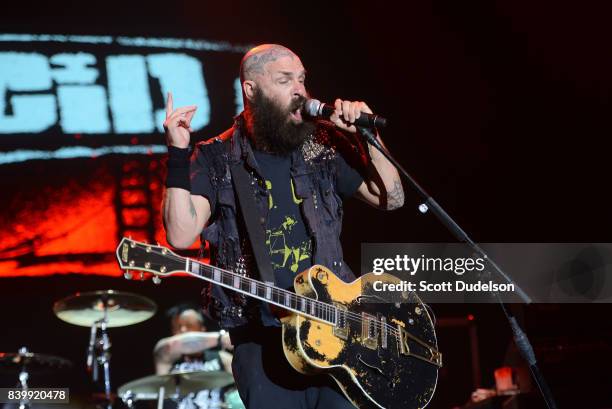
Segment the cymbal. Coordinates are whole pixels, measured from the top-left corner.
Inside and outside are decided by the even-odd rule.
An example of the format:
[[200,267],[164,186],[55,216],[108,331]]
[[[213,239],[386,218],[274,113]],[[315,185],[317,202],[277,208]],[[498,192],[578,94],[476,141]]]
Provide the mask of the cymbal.
[[52,310],[59,319],[74,325],[89,327],[106,315],[108,322],[106,327],[121,327],[135,324],[147,320],[155,314],[157,307],[153,301],[145,297],[136,294],[111,290],[103,290],[91,292],[77,293],[55,302]]
[[8,369],[21,369],[25,364],[28,371],[35,372],[39,370],[54,369],[66,369],[72,367],[72,363],[68,360],[57,356],[35,353],[30,352],[12,353],[4,353],[0,352],[0,367]]
[[158,341],[154,348],[154,353],[157,359],[168,362],[172,362],[182,355],[189,355],[201,352],[208,349],[218,347],[220,332],[186,332],[165,338]]
[[165,387],[165,395],[179,394],[177,395],[182,396],[205,389],[212,389],[225,387],[234,383],[233,377],[230,373],[223,371],[198,371],[194,372],[180,372],[163,375],[152,375],[132,381],[123,385],[118,388],[118,395],[123,399],[132,396],[142,399],[157,399],[160,387]]

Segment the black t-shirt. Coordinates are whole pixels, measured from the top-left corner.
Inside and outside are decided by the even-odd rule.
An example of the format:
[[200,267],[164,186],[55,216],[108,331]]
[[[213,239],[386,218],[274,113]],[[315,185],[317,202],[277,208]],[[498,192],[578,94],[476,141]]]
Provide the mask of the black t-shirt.
[[293,286],[293,277],[298,273],[309,267],[312,263],[312,240],[308,235],[306,226],[301,213],[300,205],[302,200],[295,195],[294,184],[290,177],[291,157],[268,154],[258,151],[253,151],[268,191],[268,207],[269,211],[268,224],[266,228],[266,248],[269,249],[270,259],[274,270],[276,287],[289,288]]
[[[293,280],[296,275],[312,265],[312,255],[313,245],[303,218],[300,206],[302,199],[296,196],[292,180],[290,176],[291,162],[291,157],[268,154],[255,150],[254,155],[269,192],[269,212],[268,225],[266,229],[266,246],[269,250],[277,287],[286,288],[293,288]],[[360,174],[346,163],[340,154],[335,156],[337,173],[335,190],[343,200],[354,195],[363,180]],[[198,172],[199,176],[191,180],[192,194],[204,195],[209,201],[213,212],[216,204],[210,181],[206,176],[208,172]],[[262,308],[262,318],[264,325],[278,325],[278,321],[274,319],[267,308]]]

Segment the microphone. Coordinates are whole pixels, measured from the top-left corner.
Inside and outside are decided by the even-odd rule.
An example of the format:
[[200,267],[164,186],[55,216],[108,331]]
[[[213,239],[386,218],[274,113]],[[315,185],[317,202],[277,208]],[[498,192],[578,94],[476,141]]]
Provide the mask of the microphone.
[[[334,106],[323,103],[316,99],[307,99],[304,105],[304,112],[314,118],[321,118],[328,119],[333,114],[335,110]],[[370,114],[362,112],[359,118],[355,119],[354,125],[359,127],[374,128],[381,128],[386,126],[387,120],[384,118],[375,114]]]

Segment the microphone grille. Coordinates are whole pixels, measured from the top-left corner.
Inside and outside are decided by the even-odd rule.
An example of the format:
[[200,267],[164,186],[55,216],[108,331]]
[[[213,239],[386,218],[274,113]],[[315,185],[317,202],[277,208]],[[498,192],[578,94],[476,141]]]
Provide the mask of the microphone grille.
[[309,99],[305,102],[304,106],[304,110],[309,116],[313,117],[317,117],[319,114],[319,110],[321,103],[322,102],[316,99]]

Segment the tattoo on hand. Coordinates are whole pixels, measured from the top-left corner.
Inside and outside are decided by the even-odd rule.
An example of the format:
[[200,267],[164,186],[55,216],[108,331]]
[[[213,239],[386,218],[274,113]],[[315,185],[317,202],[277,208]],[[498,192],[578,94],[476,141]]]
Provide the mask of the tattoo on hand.
[[393,210],[402,207],[404,203],[404,194],[401,182],[398,180],[396,180],[392,189],[387,192],[387,210]]

